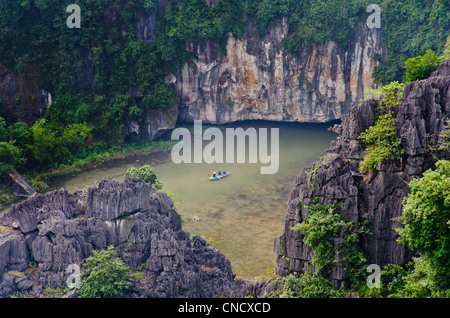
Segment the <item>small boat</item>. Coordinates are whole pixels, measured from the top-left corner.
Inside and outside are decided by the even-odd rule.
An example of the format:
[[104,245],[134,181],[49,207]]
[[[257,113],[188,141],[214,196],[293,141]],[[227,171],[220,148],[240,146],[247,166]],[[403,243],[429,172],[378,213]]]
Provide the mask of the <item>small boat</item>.
[[213,176],[209,177],[209,180],[214,181],[225,178],[226,177],[230,175],[230,172],[226,172],[226,174],[223,174],[219,176],[220,175],[216,175],[214,178]]

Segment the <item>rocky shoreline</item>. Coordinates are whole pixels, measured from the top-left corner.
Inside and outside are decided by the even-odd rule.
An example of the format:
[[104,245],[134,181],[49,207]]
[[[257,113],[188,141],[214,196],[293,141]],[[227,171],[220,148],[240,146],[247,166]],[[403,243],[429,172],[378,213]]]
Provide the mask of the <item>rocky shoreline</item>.
[[202,297],[229,296],[233,286],[234,275],[229,261],[215,248],[199,237],[192,237],[181,229],[181,218],[173,209],[173,203],[167,195],[161,192],[151,192],[149,186],[138,178],[126,178],[124,182],[105,180],[97,187],[91,188],[86,192],[69,193],[64,189],[37,196],[16,205],[0,219],[0,223],[3,229],[0,239],[0,297],[8,297],[14,294],[19,294],[31,297],[40,297],[46,288],[65,288],[69,274],[65,271],[70,264],[80,265],[95,250],[106,249],[108,245],[113,245],[121,259],[132,269],[141,273],[140,277],[123,297],[159,297],[163,298],[180,297]]

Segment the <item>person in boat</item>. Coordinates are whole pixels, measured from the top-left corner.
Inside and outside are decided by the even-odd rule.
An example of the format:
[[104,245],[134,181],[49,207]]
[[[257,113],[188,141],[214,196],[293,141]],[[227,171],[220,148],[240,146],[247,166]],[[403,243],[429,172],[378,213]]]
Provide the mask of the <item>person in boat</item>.
[[227,172],[224,170],[222,174],[225,176],[227,175]]
[[216,177],[216,172],[213,172],[213,177]]
[[220,170],[218,173],[219,178],[221,175],[222,177],[222,174]]

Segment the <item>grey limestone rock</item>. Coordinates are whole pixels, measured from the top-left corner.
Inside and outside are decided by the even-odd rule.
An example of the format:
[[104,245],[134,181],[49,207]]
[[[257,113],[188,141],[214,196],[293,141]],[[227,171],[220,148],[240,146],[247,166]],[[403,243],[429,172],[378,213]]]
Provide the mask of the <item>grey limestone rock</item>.
[[[0,218],[0,223],[8,229],[0,238],[0,297],[7,297],[13,293],[25,293],[38,297],[47,286],[64,288],[68,274],[65,269],[71,264],[83,265],[84,260],[95,250],[105,249],[112,244],[120,257],[132,270],[139,271],[145,279],[136,280],[134,286],[122,296],[127,297],[201,297],[228,296],[232,289],[234,277],[230,262],[216,249],[198,237],[193,237],[182,231],[181,218],[173,208],[173,201],[163,192],[151,192],[149,185],[137,178],[126,178],[123,183],[112,180],[104,180],[96,187],[90,189],[85,193],[78,192],[71,194],[64,190],[55,191],[29,199],[13,207],[7,214]],[[24,275],[20,281],[12,279],[7,272],[12,270],[22,271]],[[37,270],[28,269],[30,263],[37,264]],[[76,297],[76,292],[72,292],[66,297]]]
[[[412,252],[403,245],[397,242],[398,235],[392,227],[400,225],[394,219],[402,215],[402,200],[409,192],[408,183],[415,177],[420,177],[424,171],[432,167],[436,159],[449,159],[449,153],[437,152],[431,154],[430,149],[436,148],[439,134],[444,128],[444,123],[450,113],[450,61],[441,64],[435,72],[426,80],[412,82],[405,88],[401,104],[393,110],[396,119],[397,131],[402,139],[402,147],[406,150],[401,162],[391,162],[379,164],[374,173],[363,175],[359,172],[359,159],[364,156],[364,147],[357,137],[375,122],[375,111],[378,104],[376,100],[368,100],[361,105],[351,108],[348,114],[342,118],[341,124],[332,128],[339,136],[325,153],[326,161],[320,160],[315,176],[316,181],[314,191],[311,186],[311,174],[316,164],[305,169],[296,180],[291,192],[286,215],[284,233],[274,240],[274,250],[277,255],[277,274],[283,276],[292,273],[297,276],[304,272],[310,260],[310,249],[303,241],[302,235],[298,232],[290,230],[292,226],[305,220],[309,212],[306,207],[314,196],[318,197],[320,203],[325,205],[339,202],[343,203],[338,210],[344,221],[356,221],[369,220],[368,227],[371,233],[361,238],[358,248],[365,253],[368,264],[377,264],[383,266],[389,263],[406,264],[411,258]],[[346,276],[339,264],[334,264],[329,278],[338,285],[345,281]],[[287,266],[286,257],[290,258]]]

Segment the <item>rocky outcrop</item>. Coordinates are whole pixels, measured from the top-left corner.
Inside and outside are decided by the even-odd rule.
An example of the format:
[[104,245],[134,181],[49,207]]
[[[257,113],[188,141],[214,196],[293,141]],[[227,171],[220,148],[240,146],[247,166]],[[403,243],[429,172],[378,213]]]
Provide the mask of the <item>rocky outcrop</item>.
[[175,82],[175,86],[179,108],[179,121],[203,120],[212,123],[223,123],[244,120],[259,119],[279,121],[325,122],[340,118],[349,111],[350,107],[359,104],[367,90],[376,87],[370,75],[378,62],[373,59],[375,54],[383,55],[380,29],[370,29],[363,25],[358,25],[352,43],[345,49],[339,47],[335,42],[331,41],[309,48],[301,48],[297,57],[287,52],[283,46],[283,41],[289,30],[287,19],[283,18],[276,25],[269,28],[264,39],[254,36],[255,32],[250,20],[246,28],[246,34],[243,39],[238,39],[230,35],[226,49],[226,56],[221,55],[216,41],[207,41],[204,45],[188,44],[186,49],[195,54],[196,58],[192,63],[186,63],[179,74],[170,79]]
[[138,178],[126,178],[124,183],[106,180],[85,192],[69,193],[65,190],[54,191],[46,195],[40,195],[18,204],[0,219],[1,228],[0,235],[0,297],[6,297],[15,293],[25,293],[29,296],[42,295],[44,287],[64,288],[69,274],[66,270],[70,264],[82,265],[85,259],[92,255],[93,250],[105,249],[112,244],[121,259],[133,270],[140,273],[133,286],[123,297],[213,297],[218,295],[229,296],[234,278],[229,261],[216,249],[199,237],[192,237],[181,229],[181,218],[173,209],[173,203],[167,195],[161,192],[151,192],[149,186]]
[[5,69],[0,62],[0,110],[4,117],[8,117],[14,120],[22,121],[32,125],[36,119],[41,117],[46,106],[52,103],[52,95],[41,86],[36,78],[28,77],[18,77],[13,71]]
[[36,192],[31,185],[20,173],[16,172],[10,172],[8,173],[9,179],[9,187],[11,190],[14,196],[19,197],[30,197],[37,193]]
[[[439,134],[444,128],[445,121],[450,113],[450,61],[441,64],[437,70],[426,80],[412,82],[405,88],[401,104],[394,109],[397,131],[402,139],[402,146],[406,151],[401,161],[378,164],[375,173],[363,175],[359,173],[359,161],[364,155],[364,147],[357,137],[375,122],[375,113],[378,101],[370,100],[357,107],[351,108],[349,114],[343,117],[341,125],[337,125],[332,129],[340,135],[325,153],[326,161],[320,160],[315,175],[315,188],[311,186],[311,175],[316,165],[309,167],[296,179],[289,198],[284,233],[274,240],[274,250],[277,255],[277,274],[283,276],[292,273],[297,276],[304,272],[310,260],[310,249],[303,241],[302,235],[297,231],[292,231],[290,227],[307,219],[308,213],[306,206],[310,204],[313,197],[318,197],[320,203],[325,205],[338,202],[342,203],[338,211],[345,221],[369,221],[368,228],[371,233],[362,238],[358,247],[366,254],[367,264],[377,264],[381,266],[391,263],[403,265],[410,260],[412,253],[403,245],[397,242],[398,235],[393,228],[397,224],[394,219],[402,215],[402,200],[409,192],[408,182],[433,166],[437,158],[450,158],[448,153],[435,151],[439,138]],[[332,266],[331,279],[338,285],[347,279],[341,262]]]

